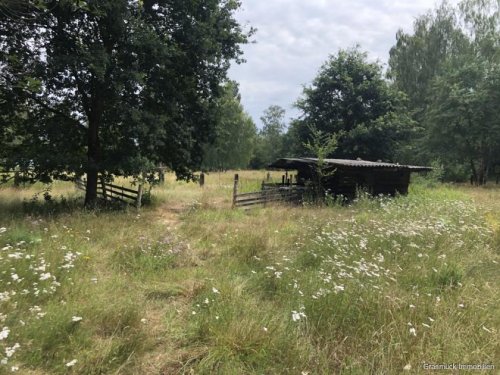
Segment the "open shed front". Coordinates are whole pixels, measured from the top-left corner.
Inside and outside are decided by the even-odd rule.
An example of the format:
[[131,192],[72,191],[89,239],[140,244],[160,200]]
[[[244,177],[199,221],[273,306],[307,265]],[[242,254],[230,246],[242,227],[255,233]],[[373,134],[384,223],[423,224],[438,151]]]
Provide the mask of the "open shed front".
[[[385,195],[407,194],[410,181],[410,176],[412,172],[428,171],[433,169],[429,167],[414,166],[359,160],[331,159],[324,159],[323,173],[325,176],[322,183],[324,189],[335,195],[342,195],[348,198],[354,198],[358,189],[361,188],[374,195],[384,194]],[[300,186],[314,186],[317,182],[318,160],[313,158],[287,158],[283,159],[279,159],[268,166],[268,169],[289,171],[293,170],[297,171],[297,176],[296,183]]]

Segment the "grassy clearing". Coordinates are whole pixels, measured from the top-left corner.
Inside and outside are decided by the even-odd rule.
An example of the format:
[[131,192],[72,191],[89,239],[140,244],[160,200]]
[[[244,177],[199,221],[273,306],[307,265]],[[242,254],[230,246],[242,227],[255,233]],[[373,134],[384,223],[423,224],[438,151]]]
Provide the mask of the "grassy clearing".
[[[78,209],[82,199],[70,184],[58,183],[52,188],[53,202],[31,199],[40,188],[0,189],[0,373],[53,374],[77,373],[82,374],[271,373],[312,374],[342,373],[346,374],[420,372],[422,363],[486,363],[500,365],[499,334],[500,189],[414,185],[409,196],[392,199],[360,199],[351,206],[313,207],[269,207],[247,211],[230,209],[233,173],[209,174],[205,189],[168,178],[166,185],[153,191],[153,206],[142,210],[87,212]],[[244,192],[257,189],[266,172],[240,172]]]

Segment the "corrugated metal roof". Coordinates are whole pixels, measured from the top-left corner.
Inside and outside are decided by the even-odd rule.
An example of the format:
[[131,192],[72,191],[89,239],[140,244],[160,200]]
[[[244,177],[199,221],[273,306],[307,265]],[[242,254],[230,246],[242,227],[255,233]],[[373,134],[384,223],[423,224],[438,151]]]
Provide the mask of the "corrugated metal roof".
[[[396,169],[408,169],[412,171],[429,171],[433,169],[430,167],[418,166],[394,164],[395,163],[376,162],[363,160],[359,159],[355,160],[343,159],[324,159],[325,163],[334,167],[365,168],[372,168],[376,169],[380,168],[385,169],[385,168]],[[296,169],[306,165],[313,165],[317,163],[318,159],[314,158],[283,158],[277,160],[268,166],[268,168],[281,169]]]

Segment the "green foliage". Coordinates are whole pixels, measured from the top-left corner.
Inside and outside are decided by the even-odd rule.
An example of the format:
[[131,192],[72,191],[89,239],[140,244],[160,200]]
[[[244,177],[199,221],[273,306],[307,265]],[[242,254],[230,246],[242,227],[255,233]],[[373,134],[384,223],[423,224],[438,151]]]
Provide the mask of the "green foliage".
[[408,148],[409,161],[424,162],[438,158],[445,164],[445,177],[452,180],[462,180],[472,175],[472,180],[479,184],[485,183],[500,151],[500,127],[498,123],[500,82],[499,76],[500,46],[500,4],[494,0],[463,0],[457,8],[445,2],[436,10],[416,20],[413,35],[398,32],[396,45],[391,49],[389,76],[393,79],[395,86],[407,94],[412,115],[422,130]]
[[217,102],[217,111],[216,109],[217,123],[213,136],[214,142],[206,145],[203,159],[202,168],[209,170],[222,170],[243,168],[247,167],[254,152],[257,132],[256,127],[251,118],[244,110],[240,102],[240,96],[237,83],[231,80],[224,88],[224,93]]
[[47,1],[44,6],[34,6],[31,1],[20,2],[13,13],[10,8],[0,13],[0,32],[4,41],[0,44],[0,63],[2,67],[0,85],[1,157],[8,168],[16,167],[33,172],[33,180],[43,180],[86,173],[88,177],[86,203],[91,204],[96,198],[97,174],[136,176],[161,162],[177,173],[178,178],[189,179],[193,168],[199,167],[202,157],[202,144],[207,141],[216,124],[217,100],[221,94],[220,84],[225,80],[230,61],[240,62],[241,46],[252,32],[245,34],[233,16],[241,3],[231,0],[211,0],[203,2],[203,7],[198,1],[146,0],[140,2],[124,0],[99,1]]
[[285,146],[285,130],[286,132],[285,115],[286,111],[281,107],[277,105],[271,105],[265,110],[261,119],[263,126],[262,130],[258,134],[254,156],[251,162],[251,167],[256,168],[263,168],[277,159],[284,156]]
[[[305,144],[311,136],[310,126],[328,134],[335,134],[338,138],[338,149],[327,156],[354,159],[358,157],[370,160],[392,160],[401,143],[407,138],[411,129],[411,121],[404,111],[404,97],[390,87],[382,77],[382,69],[379,64],[367,62],[367,54],[357,48],[349,50],[340,50],[337,55],[332,55],[322,68],[310,87],[305,87],[302,98],[295,104],[303,113],[302,119],[294,121],[291,129],[298,143]],[[302,147],[302,152],[309,151]]]
[[[444,74],[436,79],[433,94],[433,104],[429,106],[429,111],[427,115],[429,137],[428,144],[436,152],[442,153],[448,159],[458,160],[462,164],[469,164],[474,181],[479,184],[485,184],[496,154],[500,151],[500,125],[498,121],[500,114],[500,109],[498,105],[500,101],[500,63],[493,64],[473,62]],[[445,138],[447,140],[446,144],[442,143]]]
[[314,184],[316,199],[322,200],[325,194],[324,179],[333,175],[336,172],[327,166],[325,159],[336,150],[338,142],[338,137],[342,134],[327,134],[311,126],[309,129],[311,135],[311,139],[304,143],[304,148],[317,158],[317,163],[313,172],[316,181]]

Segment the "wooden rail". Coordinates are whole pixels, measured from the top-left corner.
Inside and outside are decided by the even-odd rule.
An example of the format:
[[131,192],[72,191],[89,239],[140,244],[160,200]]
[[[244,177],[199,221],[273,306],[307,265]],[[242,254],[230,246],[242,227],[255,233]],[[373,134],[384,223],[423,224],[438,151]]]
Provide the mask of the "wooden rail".
[[239,180],[239,176],[235,175],[233,194],[233,208],[240,207],[248,207],[258,205],[265,205],[271,203],[279,202],[298,203],[302,201],[305,190],[305,188],[297,185],[275,185],[271,186],[263,183],[261,191],[246,193],[238,193]]
[[[102,179],[101,182],[98,186],[97,191],[98,195],[102,197],[104,200],[111,201],[118,201],[127,204],[133,203],[137,208],[140,208],[142,204],[143,186],[142,184],[138,186],[138,190],[135,190],[121,186],[105,183]],[[78,179],[75,182],[76,187],[81,190],[86,191],[86,180]]]

